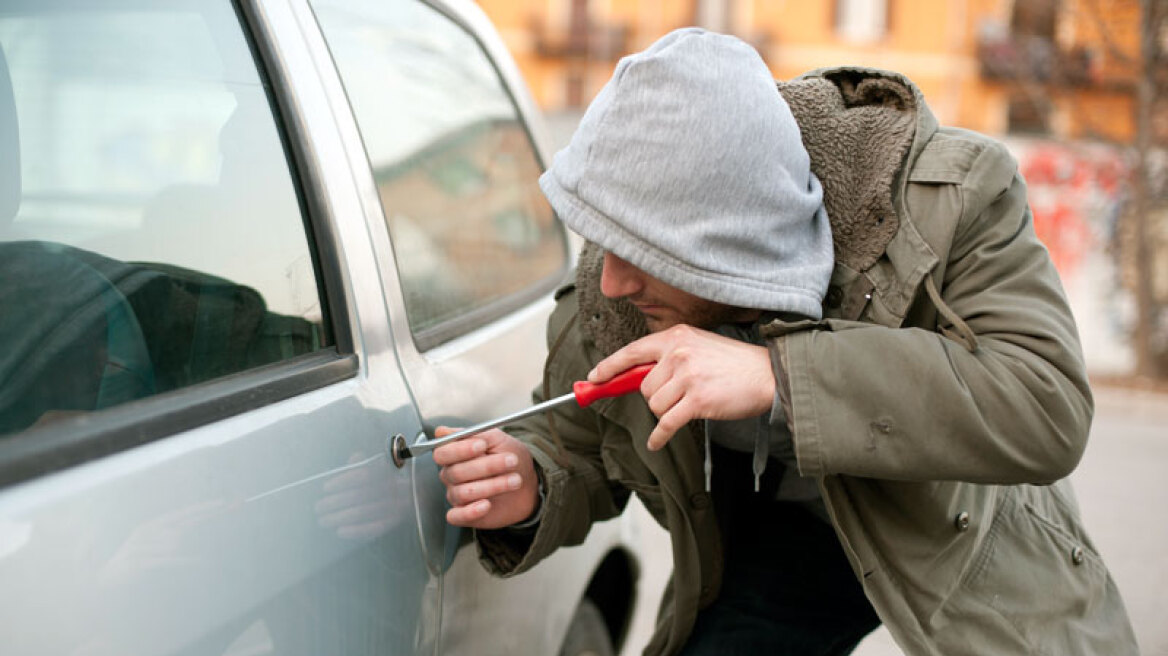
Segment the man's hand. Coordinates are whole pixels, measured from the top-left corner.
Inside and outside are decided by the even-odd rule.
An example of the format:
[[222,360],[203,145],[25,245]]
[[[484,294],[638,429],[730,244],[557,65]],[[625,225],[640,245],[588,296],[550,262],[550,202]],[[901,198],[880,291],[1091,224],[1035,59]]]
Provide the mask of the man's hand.
[[641,392],[659,421],[648,440],[649,450],[659,450],[689,421],[699,418],[728,420],[758,416],[771,408],[775,391],[775,381],[766,347],[745,343],[686,325],[678,325],[657,333],[651,334],[626,346],[599,363],[588,375],[589,382],[600,383],[633,366],[656,361],[656,365],[642,383]]
[[[484,529],[495,529],[521,522],[532,515],[538,502],[538,481],[531,454],[521,442],[501,430],[495,429],[436,448],[433,453],[434,461],[441,466],[440,479],[447,488],[447,499],[453,507],[447,514],[447,521],[453,525]],[[440,437],[452,433],[455,429],[439,426],[434,437]]]

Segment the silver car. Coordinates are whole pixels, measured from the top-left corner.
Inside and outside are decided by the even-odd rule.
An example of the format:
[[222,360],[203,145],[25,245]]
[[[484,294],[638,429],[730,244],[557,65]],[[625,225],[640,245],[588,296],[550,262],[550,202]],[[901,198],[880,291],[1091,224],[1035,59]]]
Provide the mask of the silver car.
[[440,424],[468,425],[527,405],[530,387],[540,379],[550,294],[571,269],[566,236],[535,183],[543,165],[529,99],[509,56],[473,2],[388,0],[1,0],[0,22],[0,654],[17,655],[288,654],[512,654],[601,653],[620,642],[636,606],[637,534],[626,518],[597,526],[584,546],[562,551],[527,575],[495,581],[479,566],[470,534],[445,524],[446,500],[429,455],[396,466],[386,451],[395,434],[411,441]]

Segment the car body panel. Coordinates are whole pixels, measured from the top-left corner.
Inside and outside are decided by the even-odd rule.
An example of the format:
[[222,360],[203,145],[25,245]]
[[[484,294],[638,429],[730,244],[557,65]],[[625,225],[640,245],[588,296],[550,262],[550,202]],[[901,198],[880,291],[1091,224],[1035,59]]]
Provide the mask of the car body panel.
[[[402,389],[397,402],[374,408],[361,405],[355,393],[361,382],[352,380],[6,490],[0,497],[6,545],[0,561],[0,580],[19,593],[0,596],[7,653],[215,653],[255,624],[283,654],[287,643],[334,645],[345,628],[341,619],[377,610],[376,634],[363,637],[390,653],[429,653],[423,636],[401,632],[401,626],[424,626],[418,616],[427,605],[434,613],[438,581],[425,569],[413,514],[410,476],[385,461],[385,434],[392,425],[417,421]],[[390,521],[379,538],[347,539],[325,524],[317,506],[326,498],[330,472],[350,464],[345,453],[355,454],[375,483],[366,492],[388,500]],[[23,545],[11,536],[25,534]]]

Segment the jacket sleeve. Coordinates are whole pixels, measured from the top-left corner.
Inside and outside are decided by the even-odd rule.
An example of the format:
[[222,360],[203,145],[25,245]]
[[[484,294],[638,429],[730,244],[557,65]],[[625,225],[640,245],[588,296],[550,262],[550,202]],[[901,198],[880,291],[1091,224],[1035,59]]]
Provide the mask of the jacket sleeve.
[[976,333],[978,346],[972,351],[936,332],[919,328],[892,328],[857,322],[831,321],[820,324],[826,329],[796,332],[772,339],[801,474],[812,476],[838,474],[894,480],[960,480],[981,483],[1050,483],[1069,474],[1082,456],[1092,413],[1092,402],[1073,319],[1051,260],[1034,232],[1024,184],[1003,146],[992,144],[975,159],[960,189],[963,210],[940,285],[942,300]]
[[[492,530],[475,531],[481,559],[488,570],[497,575],[508,576],[526,571],[560,547],[582,544],[593,522],[616,517],[622,512],[629,497],[629,490],[607,479],[600,453],[601,437],[596,413],[568,404],[553,410],[555,431],[564,448],[558,449],[547,415],[532,417],[507,427],[507,431],[527,445],[542,472],[545,488],[542,518],[534,531]],[[550,352],[546,372],[550,393],[545,397],[541,383],[532,395],[536,403],[570,392],[574,381],[584,379],[592,366],[576,326],[568,325],[576,311],[575,294],[570,291],[561,297],[549,325]],[[562,345],[558,349],[554,344],[562,330],[567,326]]]

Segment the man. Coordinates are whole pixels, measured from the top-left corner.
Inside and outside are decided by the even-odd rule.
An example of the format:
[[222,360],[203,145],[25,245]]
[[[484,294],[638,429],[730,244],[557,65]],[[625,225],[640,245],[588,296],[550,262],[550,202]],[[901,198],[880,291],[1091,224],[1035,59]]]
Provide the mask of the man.
[[540,183],[564,222],[587,239],[574,284],[561,290],[548,329],[550,352],[538,400],[563,393],[580,377],[600,382],[637,363],[657,362],[637,395],[560,411],[436,450],[451,505],[448,522],[475,528],[484,564],[500,576],[523,572],[559,546],[583,541],[591,523],[618,514],[632,491],[671,534],[675,572],[646,654],[844,654],[882,620],[907,654],[1133,654],[1136,644],[1118,592],[1081,525],[1067,476],[1082,454],[1093,408],[1075,329],[1051,261],[1033,233],[1024,185],[1004,147],[976,134],[939,127],[912,82],[894,73],[852,68],[821,70],[776,87],[755,50],[733,38],[687,28],[622,61]]

